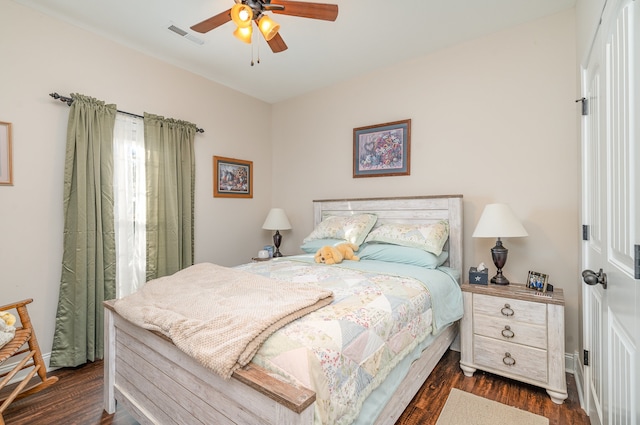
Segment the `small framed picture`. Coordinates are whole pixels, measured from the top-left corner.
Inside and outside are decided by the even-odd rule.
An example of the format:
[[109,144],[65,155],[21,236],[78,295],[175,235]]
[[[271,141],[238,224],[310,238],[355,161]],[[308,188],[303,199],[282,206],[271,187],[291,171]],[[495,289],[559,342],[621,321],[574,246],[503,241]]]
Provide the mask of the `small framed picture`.
[[11,123],[0,121],[0,185],[13,185],[12,170],[12,144]]
[[531,289],[542,292],[547,292],[548,276],[549,275],[533,271],[529,271],[526,286]]
[[214,185],[213,197],[253,198],[252,188],[253,184],[253,165],[252,161],[248,161],[225,157],[213,156],[213,163]]
[[410,153],[411,131],[411,119],[386,123],[357,128],[353,129],[353,178],[368,177],[410,175]]

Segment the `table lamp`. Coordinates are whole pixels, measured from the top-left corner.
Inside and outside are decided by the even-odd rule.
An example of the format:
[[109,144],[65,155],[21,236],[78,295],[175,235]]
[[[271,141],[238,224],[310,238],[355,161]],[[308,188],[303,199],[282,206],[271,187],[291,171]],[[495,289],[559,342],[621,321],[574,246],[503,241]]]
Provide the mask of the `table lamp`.
[[278,230],[286,230],[291,229],[291,226],[284,210],[280,208],[272,208],[269,212],[267,217],[262,227],[263,229],[276,231],[273,237],[274,244],[275,250],[273,257],[283,257],[279,250],[280,245],[282,240],[282,237]]
[[497,238],[496,244],[491,250],[493,262],[497,269],[497,274],[491,279],[491,283],[499,285],[508,285],[509,281],[502,273],[502,269],[506,263],[508,251],[503,245],[501,239],[503,237],[521,237],[528,236],[528,234],[509,206],[505,204],[489,204],[486,205],[474,231],[472,237],[493,237]]

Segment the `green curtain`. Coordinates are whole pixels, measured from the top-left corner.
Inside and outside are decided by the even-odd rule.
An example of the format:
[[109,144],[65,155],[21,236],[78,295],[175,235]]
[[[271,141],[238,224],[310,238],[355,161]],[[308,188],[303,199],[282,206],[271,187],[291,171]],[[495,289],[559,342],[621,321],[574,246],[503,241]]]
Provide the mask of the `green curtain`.
[[146,160],[147,210],[147,280],[172,274],[193,264],[195,163],[194,154],[194,138],[196,131],[196,125],[190,123],[145,113],[144,117]]
[[115,298],[115,264],[116,260],[113,213],[113,131],[117,107],[83,95],[72,94],[73,103],[70,108],[68,124],[64,178],[64,244],[60,287],[54,338],[50,365],[56,367],[73,367],[103,357],[103,300]]

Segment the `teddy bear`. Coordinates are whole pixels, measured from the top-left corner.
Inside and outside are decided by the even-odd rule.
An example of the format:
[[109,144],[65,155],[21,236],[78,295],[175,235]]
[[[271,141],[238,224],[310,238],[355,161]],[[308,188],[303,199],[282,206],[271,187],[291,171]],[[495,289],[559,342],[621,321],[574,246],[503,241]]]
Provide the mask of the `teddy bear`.
[[16,317],[12,314],[8,312],[4,311],[0,311],[0,320],[3,320],[6,324],[7,326],[11,326],[15,324],[16,320]]
[[336,246],[323,246],[317,251],[314,258],[316,263],[324,263],[330,265],[340,263],[344,260],[360,261],[359,257],[353,252],[358,250],[359,246],[351,243],[343,243]]
[[14,315],[8,312],[0,311],[0,348],[7,344],[14,338],[16,330],[14,326],[16,319]]

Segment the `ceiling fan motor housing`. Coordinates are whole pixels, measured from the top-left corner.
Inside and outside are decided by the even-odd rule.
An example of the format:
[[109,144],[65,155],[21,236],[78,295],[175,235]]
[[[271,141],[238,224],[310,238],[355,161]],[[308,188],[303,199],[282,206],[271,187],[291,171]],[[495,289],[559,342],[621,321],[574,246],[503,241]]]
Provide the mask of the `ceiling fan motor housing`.
[[282,10],[286,9],[284,5],[276,4],[271,4],[269,0],[242,0],[241,3],[246,5],[250,7],[253,11],[254,15],[254,19],[258,19],[262,16],[265,11]]

